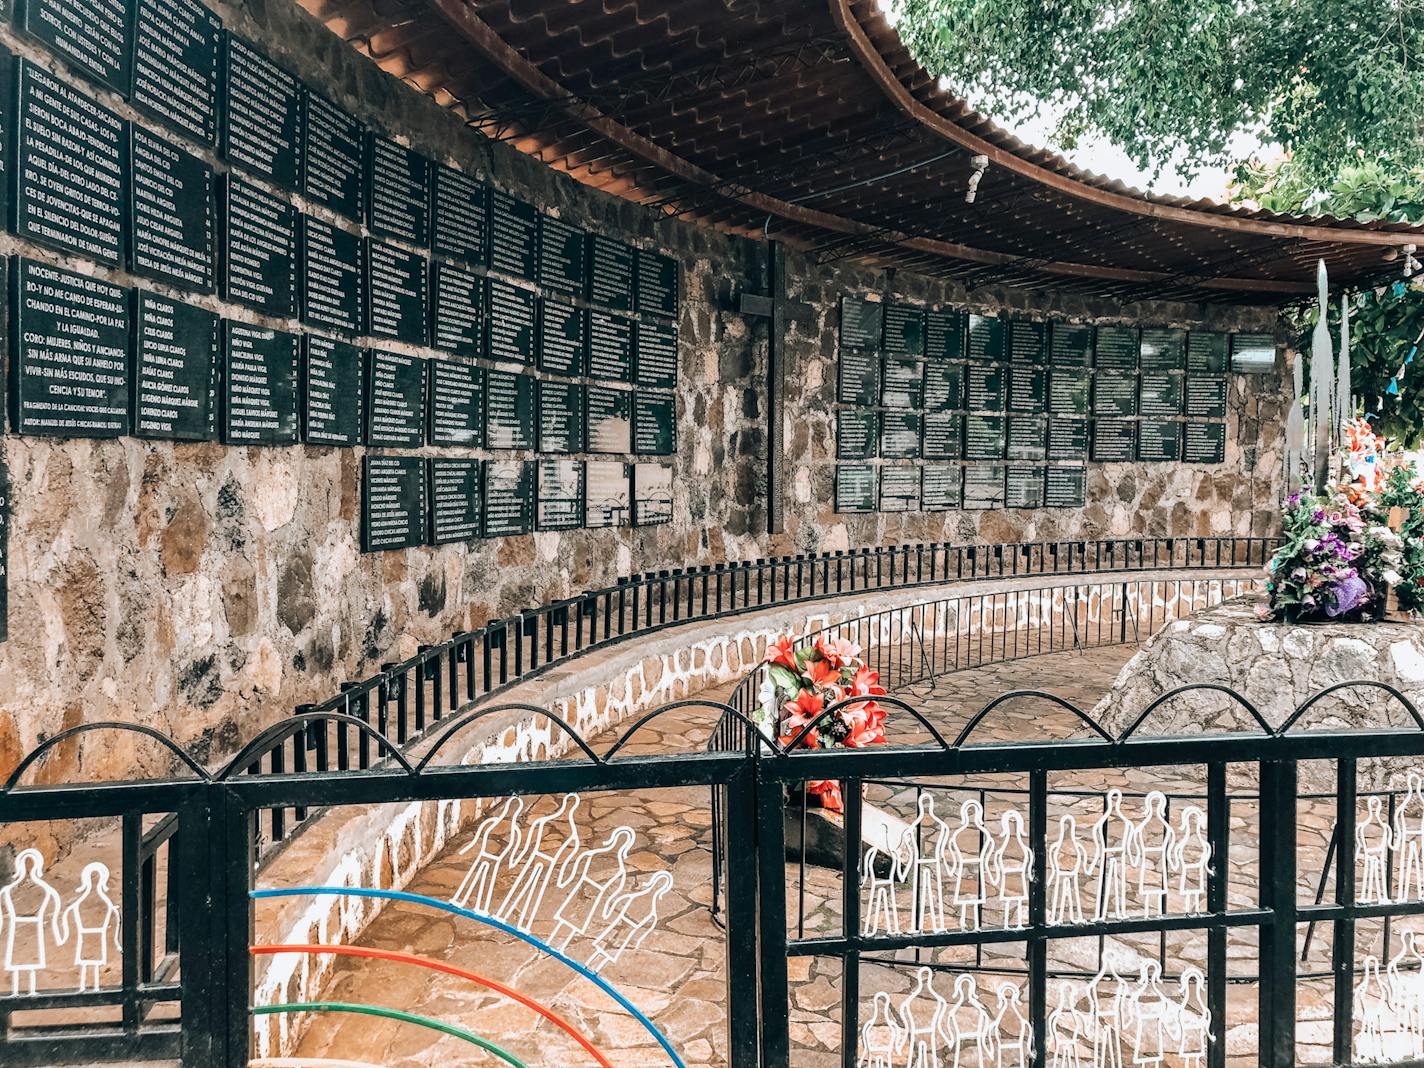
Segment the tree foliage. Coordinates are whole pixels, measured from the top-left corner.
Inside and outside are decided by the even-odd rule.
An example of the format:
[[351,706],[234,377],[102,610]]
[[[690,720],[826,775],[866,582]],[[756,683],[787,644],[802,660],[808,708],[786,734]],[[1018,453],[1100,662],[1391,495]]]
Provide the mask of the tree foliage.
[[1056,140],[1068,149],[1087,131],[1098,131],[1123,148],[1143,170],[1155,171],[1170,162],[1186,174],[1203,165],[1231,165],[1231,136],[1252,131],[1288,150],[1301,177],[1316,186],[1334,179],[1343,160],[1419,158],[1424,147],[1424,0],[898,0],[899,31],[923,64],[975,105],[1018,125],[1045,112],[1060,117]]

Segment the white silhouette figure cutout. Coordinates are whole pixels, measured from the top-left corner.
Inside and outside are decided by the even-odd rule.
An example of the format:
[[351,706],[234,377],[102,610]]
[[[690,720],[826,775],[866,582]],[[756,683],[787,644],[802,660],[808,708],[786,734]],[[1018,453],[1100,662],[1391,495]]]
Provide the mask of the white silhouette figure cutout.
[[[628,880],[627,857],[636,839],[631,827],[619,826],[612,831],[604,845],[569,857],[560,871],[555,885],[561,890],[569,888],[567,895],[554,913],[555,926],[549,940],[556,949],[565,950],[574,937],[586,934],[589,924],[612,899],[622,892]],[[612,870],[605,874],[603,869],[611,866]]]
[[[530,933],[554,873],[579,847],[579,835],[574,815],[579,805],[579,796],[570,793],[563,796],[557,809],[531,822],[525,835],[522,848],[513,865],[516,873],[511,886],[494,914],[496,918],[511,924],[524,933]],[[546,844],[550,824],[561,819],[567,824],[567,834],[554,850],[550,850]]]
[[1208,878],[1213,872],[1211,864],[1211,845],[1206,833],[1206,817],[1198,806],[1187,806],[1182,812],[1182,829],[1176,840],[1170,862],[1179,874],[1178,890],[1182,899],[1183,911],[1188,914],[1205,913]]
[[1424,779],[1419,772],[1412,770],[1407,775],[1407,789],[1394,815],[1393,838],[1399,866],[1396,875],[1395,900],[1402,902],[1424,898]]
[[1010,983],[1001,983],[996,992],[997,1010],[992,1025],[992,1047],[996,1068],[1028,1068],[1034,1057],[1033,1028],[1022,1008],[1020,988]]
[[1393,836],[1382,810],[1382,799],[1378,796],[1369,796],[1366,801],[1366,817],[1357,824],[1355,835],[1355,859],[1362,867],[1359,897],[1361,903],[1389,903],[1387,876],[1389,855],[1393,844]]
[[1127,995],[1126,1015],[1133,1020],[1133,1064],[1160,1068],[1168,1051],[1170,1039],[1180,1039],[1176,1016],[1176,1005],[1168,999],[1161,982],[1161,969],[1157,961],[1149,960],[1142,963],[1138,985]]
[[[458,851],[461,857],[475,850],[475,858],[455,894],[450,900],[453,905],[489,915],[494,889],[502,869],[517,852],[521,836],[517,820],[524,809],[524,800],[519,796],[508,797],[497,814],[486,817],[480,824],[470,842]],[[498,849],[491,845],[491,840],[499,824],[508,822],[508,829],[505,835],[503,848]]]
[[1385,1035],[1386,1030],[1385,1011],[1387,1004],[1387,995],[1380,977],[1378,959],[1372,955],[1364,957],[1361,980],[1354,993],[1356,1007],[1361,1025],[1356,1035],[1356,1059],[1369,1062],[1381,1062],[1386,1060]]
[[[939,932],[946,930],[944,899],[945,859],[951,834],[949,826],[936,814],[933,795],[925,793],[918,798],[916,818],[903,834],[901,848],[913,857],[912,876],[913,930]],[[924,842],[928,835],[929,853],[916,844]]]
[[[1092,1068],[1123,1068],[1121,1042],[1123,1020],[1124,984],[1115,971],[1105,962],[1100,970],[1088,983],[1086,994],[1088,1003],[1088,1023],[1092,1041]],[[1102,988],[1110,973],[1115,987],[1110,994]]]
[[1032,877],[1033,852],[1025,836],[1023,818],[1017,810],[1010,809],[1002,814],[1001,821],[1002,836],[992,847],[988,860],[991,881],[998,887],[998,897],[1005,927],[1023,928],[1027,923],[1029,887]]
[[72,930],[75,937],[75,962],[80,974],[78,992],[99,991],[101,974],[109,959],[109,943],[112,938],[115,949],[120,949],[119,910],[108,894],[109,869],[104,864],[96,862],[86,865],[82,870],[76,898],[61,912],[62,941],[68,942]]
[[605,913],[612,917],[611,921],[593,941],[593,949],[586,963],[596,974],[609,964],[616,963],[625,952],[637,950],[656,927],[658,902],[672,886],[672,876],[665,870],[653,874],[643,888],[614,898],[605,907]]
[[1183,1068],[1204,1068],[1208,1045],[1211,1040],[1211,1013],[1206,1001],[1205,977],[1197,967],[1188,966],[1183,970],[1180,981],[1182,997],[1175,1010],[1178,1023],[1179,1040],[1178,1053]]
[[[56,947],[65,941],[60,925],[62,906],[60,895],[43,878],[43,855],[31,847],[21,851],[16,858],[16,873],[14,879],[0,890],[0,926],[5,928],[5,967],[12,977],[12,996],[19,997],[22,977],[27,981],[29,995],[36,995],[36,973],[47,968],[49,940],[52,936]],[[32,911],[21,911],[31,906],[16,901],[17,893],[27,899],[39,898]]]
[[1059,985],[1059,995],[1056,1007],[1048,1016],[1046,1023],[1050,1038],[1051,1056],[1049,1068],[1084,1068],[1079,1050],[1084,1036],[1084,1017],[1076,1006],[1078,990],[1075,984],[1065,982]]
[[[866,904],[862,927],[863,934],[901,934],[897,897],[897,888],[908,879],[914,862],[914,858],[906,840],[902,838],[901,847],[893,850],[889,847],[889,829],[885,831],[886,844],[885,849],[872,845],[866,850],[861,869],[861,885],[866,893]],[[879,873],[883,866],[884,874]]]
[[960,825],[949,839],[948,850],[951,878],[953,885],[953,904],[958,908],[960,928],[964,930],[979,930],[982,910],[986,899],[985,884],[991,840],[984,823],[982,807],[978,801],[970,799],[962,803],[960,810]]
[[1136,869],[1138,893],[1144,918],[1165,914],[1169,882],[1169,860],[1175,847],[1175,832],[1166,816],[1166,797],[1161,791],[1151,791],[1146,795],[1141,820],[1129,829],[1127,854],[1130,864]]
[[[899,1015],[904,1028],[908,1055],[904,1068],[940,1068],[939,1053],[940,1028],[949,1005],[933,986],[931,969],[922,966],[916,972],[916,984],[899,1006]],[[916,1005],[922,994],[927,995],[928,1006]]]
[[858,1062],[859,1068],[899,1068],[895,1058],[905,1051],[906,1039],[905,1032],[894,1017],[890,995],[886,992],[880,991],[874,995],[871,1012],[861,1031],[861,1050]]
[[1104,811],[1091,829],[1095,852],[1090,856],[1086,870],[1090,876],[1101,867],[1101,873],[1094,919],[1100,921],[1107,918],[1124,919],[1128,917],[1126,897],[1128,851],[1131,846],[1134,827],[1122,810],[1122,791],[1113,789],[1108,792]]
[[1060,816],[1058,836],[1048,853],[1049,883],[1047,916],[1050,924],[1083,923],[1080,878],[1089,859],[1087,850],[1078,838],[1076,822],[1071,813]]
[[992,1043],[992,1019],[987,1008],[978,997],[975,979],[971,975],[959,974],[954,981],[954,1000],[942,1015],[944,1037],[953,1050],[952,1068],[959,1068],[967,1046],[972,1044],[978,1054],[978,1064],[987,1065]]

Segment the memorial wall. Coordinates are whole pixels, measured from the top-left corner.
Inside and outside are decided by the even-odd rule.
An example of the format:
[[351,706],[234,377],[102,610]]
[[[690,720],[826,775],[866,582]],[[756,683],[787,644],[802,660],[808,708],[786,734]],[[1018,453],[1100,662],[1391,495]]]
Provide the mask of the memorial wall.
[[[147,0],[0,0],[0,153],[6,310],[4,471],[8,637],[0,647],[0,771],[44,736],[87,719],[140,719],[215,757],[304,701],[457,630],[639,571],[892,541],[1246,530],[1252,522],[1245,484],[1279,482],[1280,375],[1216,375],[1211,440],[1180,437],[1178,460],[1136,453],[1062,465],[1042,457],[1043,485],[1012,474],[1019,414],[1053,447],[1056,405],[1098,404],[1092,388],[1056,380],[1051,332],[1048,363],[972,360],[941,327],[950,306],[977,316],[1157,324],[1177,330],[1272,331],[1273,313],[1239,309],[1205,324],[1197,308],[1118,306],[947,284],[789,253],[787,359],[785,535],[767,536],[766,324],[737,313],[740,294],[766,292],[765,246],[692,226],[594,190],[464,126],[455,114],[380,71],[287,0],[250,4]],[[44,774],[68,778],[129,757],[110,743],[101,752],[68,747]],[[980,469],[966,454],[1003,438],[1005,452]],[[1190,444],[1222,452],[1215,466],[1185,462]],[[1190,362],[1162,388],[1193,395]],[[874,471],[874,491],[852,485],[855,464]],[[1005,396],[1002,412],[973,398]]]

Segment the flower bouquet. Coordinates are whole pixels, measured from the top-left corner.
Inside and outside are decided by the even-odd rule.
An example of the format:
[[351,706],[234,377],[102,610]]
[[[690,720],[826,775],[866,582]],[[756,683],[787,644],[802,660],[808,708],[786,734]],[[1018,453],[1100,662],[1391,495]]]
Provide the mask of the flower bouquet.
[[[762,689],[761,723],[764,731],[775,736],[784,747],[794,743],[799,748],[857,748],[884,743],[885,710],[874,698],[886,694],[877,674],[860,660],[860,646],[843,638],[820,636],[811,644],[798,647],[793,636],[785,635],[770,644],[765,662],[767,670]],[[843,802],[837,781],[810,781],[807,787],[808,795],[829,811],[843,812]],[[824,712],[842,702],[848,703],[823,717]]]

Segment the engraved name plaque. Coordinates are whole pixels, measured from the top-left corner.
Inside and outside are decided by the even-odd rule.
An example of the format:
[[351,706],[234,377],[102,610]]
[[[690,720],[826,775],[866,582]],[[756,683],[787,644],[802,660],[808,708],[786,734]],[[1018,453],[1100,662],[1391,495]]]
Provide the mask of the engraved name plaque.
[[540,299],[539,304],[539,352],[538,363],[541,370],[555,374],[570,376],[582,376],[586,368],[586,316],[583,309],[551,299]]
[[573,529],[582,526],[585,509],[584,463],[580,461],[554,460],[543,460],[538,462],[538,482],[536,527],[541,530],[554,530]]
[[623,527],[631,522],[631,477],[627,464],[619,461],[589,460],[585,466],[585,491],[586,499],[585,526],[589,528]]
[[221,149],[223,157],[232,164],[289,189],[297,188],[300,177],[302,141],[302,88],[299,81],[234,34],[225,36],[223,112]]
[[304,439],[308,444],[327,446],[354,446],[361,443],[364,425],[365,379],[365,353],[350,343],[309,334],[303,338],[303,369],[302,398]]
[[227,444],[285,445],[297,443],[299,437],[298,384],[300,369],[298,338],[293,334],[227,320],[224,324],[224,403],[222,440]]
[[535,449],[537,425],[536,421],[535,380],[527,375],[489,369],[486,373],[486,448],[505,450],[531,450]]
[[835,513],[866,513],[876,511],[878,506],[878,467],[861,464],[841,464],[836,466],[835,497]]
[[537,296],[531,291],[492,277],[489,281],[489,359],[525,365],[533,363],[535,330],[538,311]]
[[483,444],[484,420],[484,369],[467,363],[432,359],[430,366],[430,412],[429,443],[434,446],[477,448]]
[[291,317],[295,311],[297,272],[296,212],[292,206],[234,175],[229,175],[222,185],[222,233],[224,246],[220,276],[221,292],[225,299],[243,304],[274,317]]
[[196,0],[137,0],[134,16],[134,56],[130,100],[134,107],[207,148],[212,146],[217,138],[217,87],[222,24],[218,17]]
[[206,310],[141,291],[136,294],[134,317],[132,429],[135,436],[190,441],[215,440],[218,428],[217,378],[220,355],[219,317]]
[[427,530],[427,461],[421,456],[368,455],[363,459],[363,480],[361,538],[363,552],[398,550],[425,544]]
[[425,359],[373,349],[369,354],[367,376],[367,426],[366,443],[371,446],[414,449],[424,445],[426,438],[426,399],[428,363]]
[[463,458],[435,457],[430,459],[428,475],[430,491],[430,543],[437,545],[472,541],[481,538],[483,514],[483,473],[481,460]]
[[129,267],[134,273],[200,293],[212,293],[215,283],[215,240],[214,177],[212,169],[197,158],[147,133],[140,126],[130,125],[128,192],[129,231],[128,252]]

